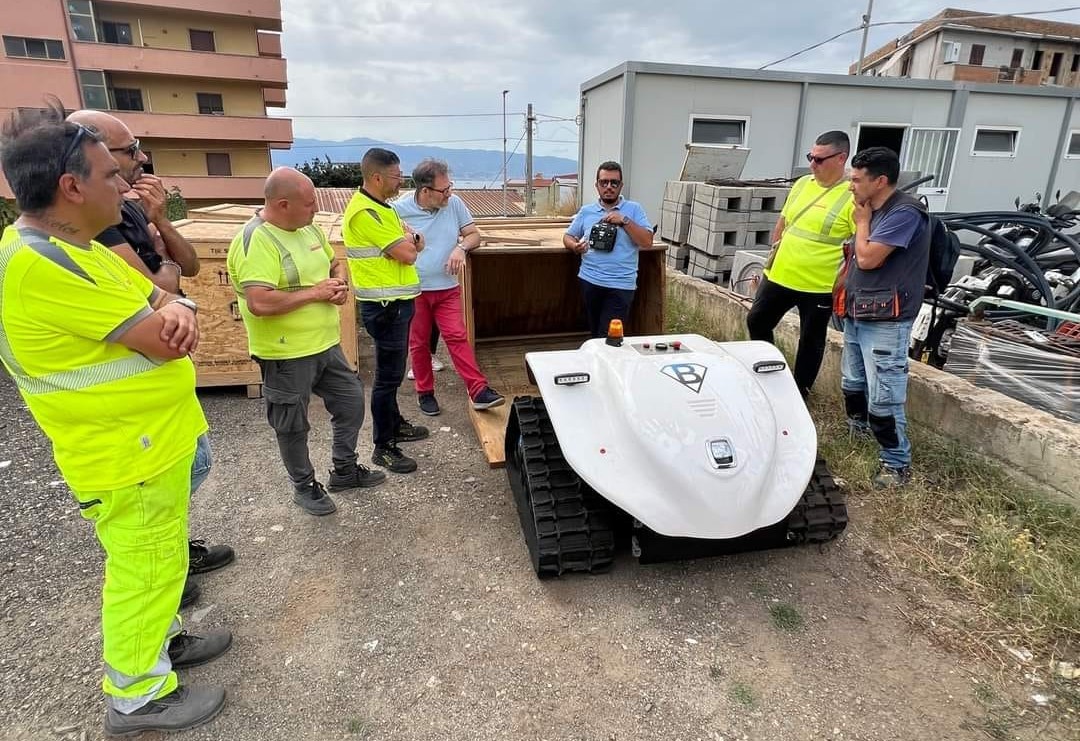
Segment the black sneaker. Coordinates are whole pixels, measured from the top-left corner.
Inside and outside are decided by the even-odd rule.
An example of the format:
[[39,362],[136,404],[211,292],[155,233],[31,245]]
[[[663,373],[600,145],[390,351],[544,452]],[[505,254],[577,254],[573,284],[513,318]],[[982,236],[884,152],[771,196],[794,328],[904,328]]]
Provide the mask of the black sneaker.
[[396,473],[412,473],[418,468],[415,460],[404,455],[396,443],[392,442],[386,445],[375,447],[372,456],[372,462],[389,470]]
[[418,425],[414,425],[406,420],[402,419],[399,422],[395,437],[395,442],[409,442],[422,440],[428,438],[430,433],[427,427]]
[[374,471],[362,465],[357,463],[348,470],[331,470],[329,475],[328,490],[334,492],[358,488],[365,488],[377,486],[386,480],[386,474],[380,471]]
[[898,467],[896,468],[881,464],[878,471],[872,479],[872,485],[874,489],[883,489],[897,487],[901,487],[907,484],[911,478],[911,471],[910,467]]
[[131,714],[125,714],[111,708],[107,710],[103,727],[107,735],[118,736],[131,736],[147,731],[178,732],[197,727],[213,719],[223,708],[225,701],[225,689],[217,686],[193,687],[179,685],[172,693],[151,701]]
[[181,598],[180,605],[180,609],[188,608],[197,602],[200,596],[201,591],[198,584],[188,579],[185,583]]
[[474,410],[484,410],[500,406],[505,403],[505,398],[489,387],[485,387],[476,397],[472,399],[472,406]]
[[186,669],[207,663],[222,655],[232,646],[232,633],[224,628],[208,633],[204,636],[199,636],[183,631],[171,640],[168,649],[168,654],[174,670]]
[[235,556],[234,550],[229,546],[225,545],[206,546],[204,540],[190,540],[189,545],[189,574],[197,574],[209,572],[223,567],[231,563]]
[[421,412],[428,416],[436,416],[440,414],[440,407],[433,393],[426,393],[418,395],[418,404]]
[[327,494],[325,489],[319,482],[315,481],[307,489],[294,491],[294,502],[310,514],[317,516],[328,515],[336,511],[336,506],[333,501]]

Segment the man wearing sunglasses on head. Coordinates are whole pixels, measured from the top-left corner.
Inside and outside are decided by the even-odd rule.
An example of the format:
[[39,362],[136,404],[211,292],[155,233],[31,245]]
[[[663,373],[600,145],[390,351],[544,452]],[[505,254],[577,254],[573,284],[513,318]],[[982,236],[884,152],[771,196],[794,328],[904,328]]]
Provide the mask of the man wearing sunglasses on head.
[[773,331],[785,313],[798,306],[800,321],[800,334],[793,374],[802,397],[807,397],[819,371],[824,353],[827,331],[832,311],[832,289],[843,256],[842,245],[854,235],[853,202],[845,175],[845,166],[850,150],[849,136],[841,131],[830,131],[819,135],[807,157],[812,172],[794,182],[772,235],[773,248],[766,262],[764,274],[747,317],[750,339],[774,342]]
[[[653,239],[653,228],[644,210],[638,203],[624,199],[621,195],[623,183],[620,163],[608,161],[600,165],[597,172],[596,187],[599,197],[596,202],[583,205],[563,237],[564,248],[582,256],[579,274],[590,335],[595,338],[606,336],[610,320],[618,318],[626,325],[636,286],[639,249],[651,246]],[[602,225],[615,226],[614,239],[604,229]]]
[[122,221],[103,232],[97,239],[163,290],[180,295],[180,276],[193,276],[199,272],[199,261],[192,246],[179,233],[168,219],[166,211],[166,191],[160,179],[143,171],[149,157],[140,150],[140,144],[125,124],[115,117],[101,111],[81,110],[70,115],[68,120],[90,127],[99,132],[121,169],[121,177],[132,187],[126,195],[122,210]]

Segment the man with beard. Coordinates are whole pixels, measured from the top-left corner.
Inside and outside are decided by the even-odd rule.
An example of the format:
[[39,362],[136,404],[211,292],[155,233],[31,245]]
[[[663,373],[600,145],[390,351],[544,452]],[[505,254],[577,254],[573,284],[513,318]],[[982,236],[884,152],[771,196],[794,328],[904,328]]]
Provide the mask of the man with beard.
[[[653,228],[644,210],[638,203],[624,199],[621,194],[623,185],[621,164],[608,160],[599,166],[596,178],[596,187],[599,197],[597,202],[582,206],[563,237],[564,248],[582,256],[579,274],[590,335],[595,338],[606,336],[611,319],[620,319],[626,326],[636,286],[639,249],[650,247],[653,241]],[[601,224],[614,225],[616,232],[613,243],[592,238],[594,228]]]

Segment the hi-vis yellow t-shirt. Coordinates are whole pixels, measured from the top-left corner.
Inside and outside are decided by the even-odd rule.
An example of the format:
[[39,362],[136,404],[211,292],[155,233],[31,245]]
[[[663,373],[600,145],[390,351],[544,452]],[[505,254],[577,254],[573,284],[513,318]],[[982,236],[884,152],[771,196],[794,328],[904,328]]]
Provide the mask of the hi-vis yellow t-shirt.
[[152,313],[150,303],[160,291],[110,250],[95,242],[83,248],[33,230],[8,227],[0,240],[0,359],[15,381],[36,422],[52,442],[56,463],[72,490],[83,492],[121,488],[152,479],[195,451],[197,437],[207,431],[207,424],[195,393],[195,368],[189,358],[166,361],[148,358],[115,340]]
[[769,281],[797,291],[813,293],[831,293],[842,258],[842,244],[855,234],[855,226],[853,216],[854,204],[847,179],[827,189],[819,185],[812,175],[806,175],[794,184],[782,210],[786,225],[781,244],[770,269],[765,272]]

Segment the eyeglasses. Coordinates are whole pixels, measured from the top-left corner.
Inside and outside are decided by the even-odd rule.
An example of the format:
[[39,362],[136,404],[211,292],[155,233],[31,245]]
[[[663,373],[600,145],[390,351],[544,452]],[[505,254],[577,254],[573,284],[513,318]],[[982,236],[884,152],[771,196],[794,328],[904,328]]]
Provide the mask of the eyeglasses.
[[61,161],[61,173],[66,173],[69,160],[77,150],[81,143],[84,137],[89,136],[92,140],[96,136],[91,130],[82,124],[74,123],[73,125],[76,127],[74,136],[71,142],[66,149]]
[[815,156],[809,153],[806,154],[806,158],[808,162],[812,163],[821,164],[830,159],[841,155],[846,154],[841,151],[825,156],[821,157]]
[[444,196],[448,195],[454,186],[452,181],[448,186],[442,189],[438,189],[431,186],[425,186],[425,187]]
[[381,176],[387,179],[396,181],[400,181],[404,180],[404,175],[400,173],[396,174],[392,173],[377,173]]
[[622,182],[621,180],[611,179],[601,179],[596,182],[601,187],[619,187]]
[[121,148],[109,148],[109,152],[121,152],[126,153],[129,157],[134,158],[141,149],[140,140],[136,139],[130,144]]

